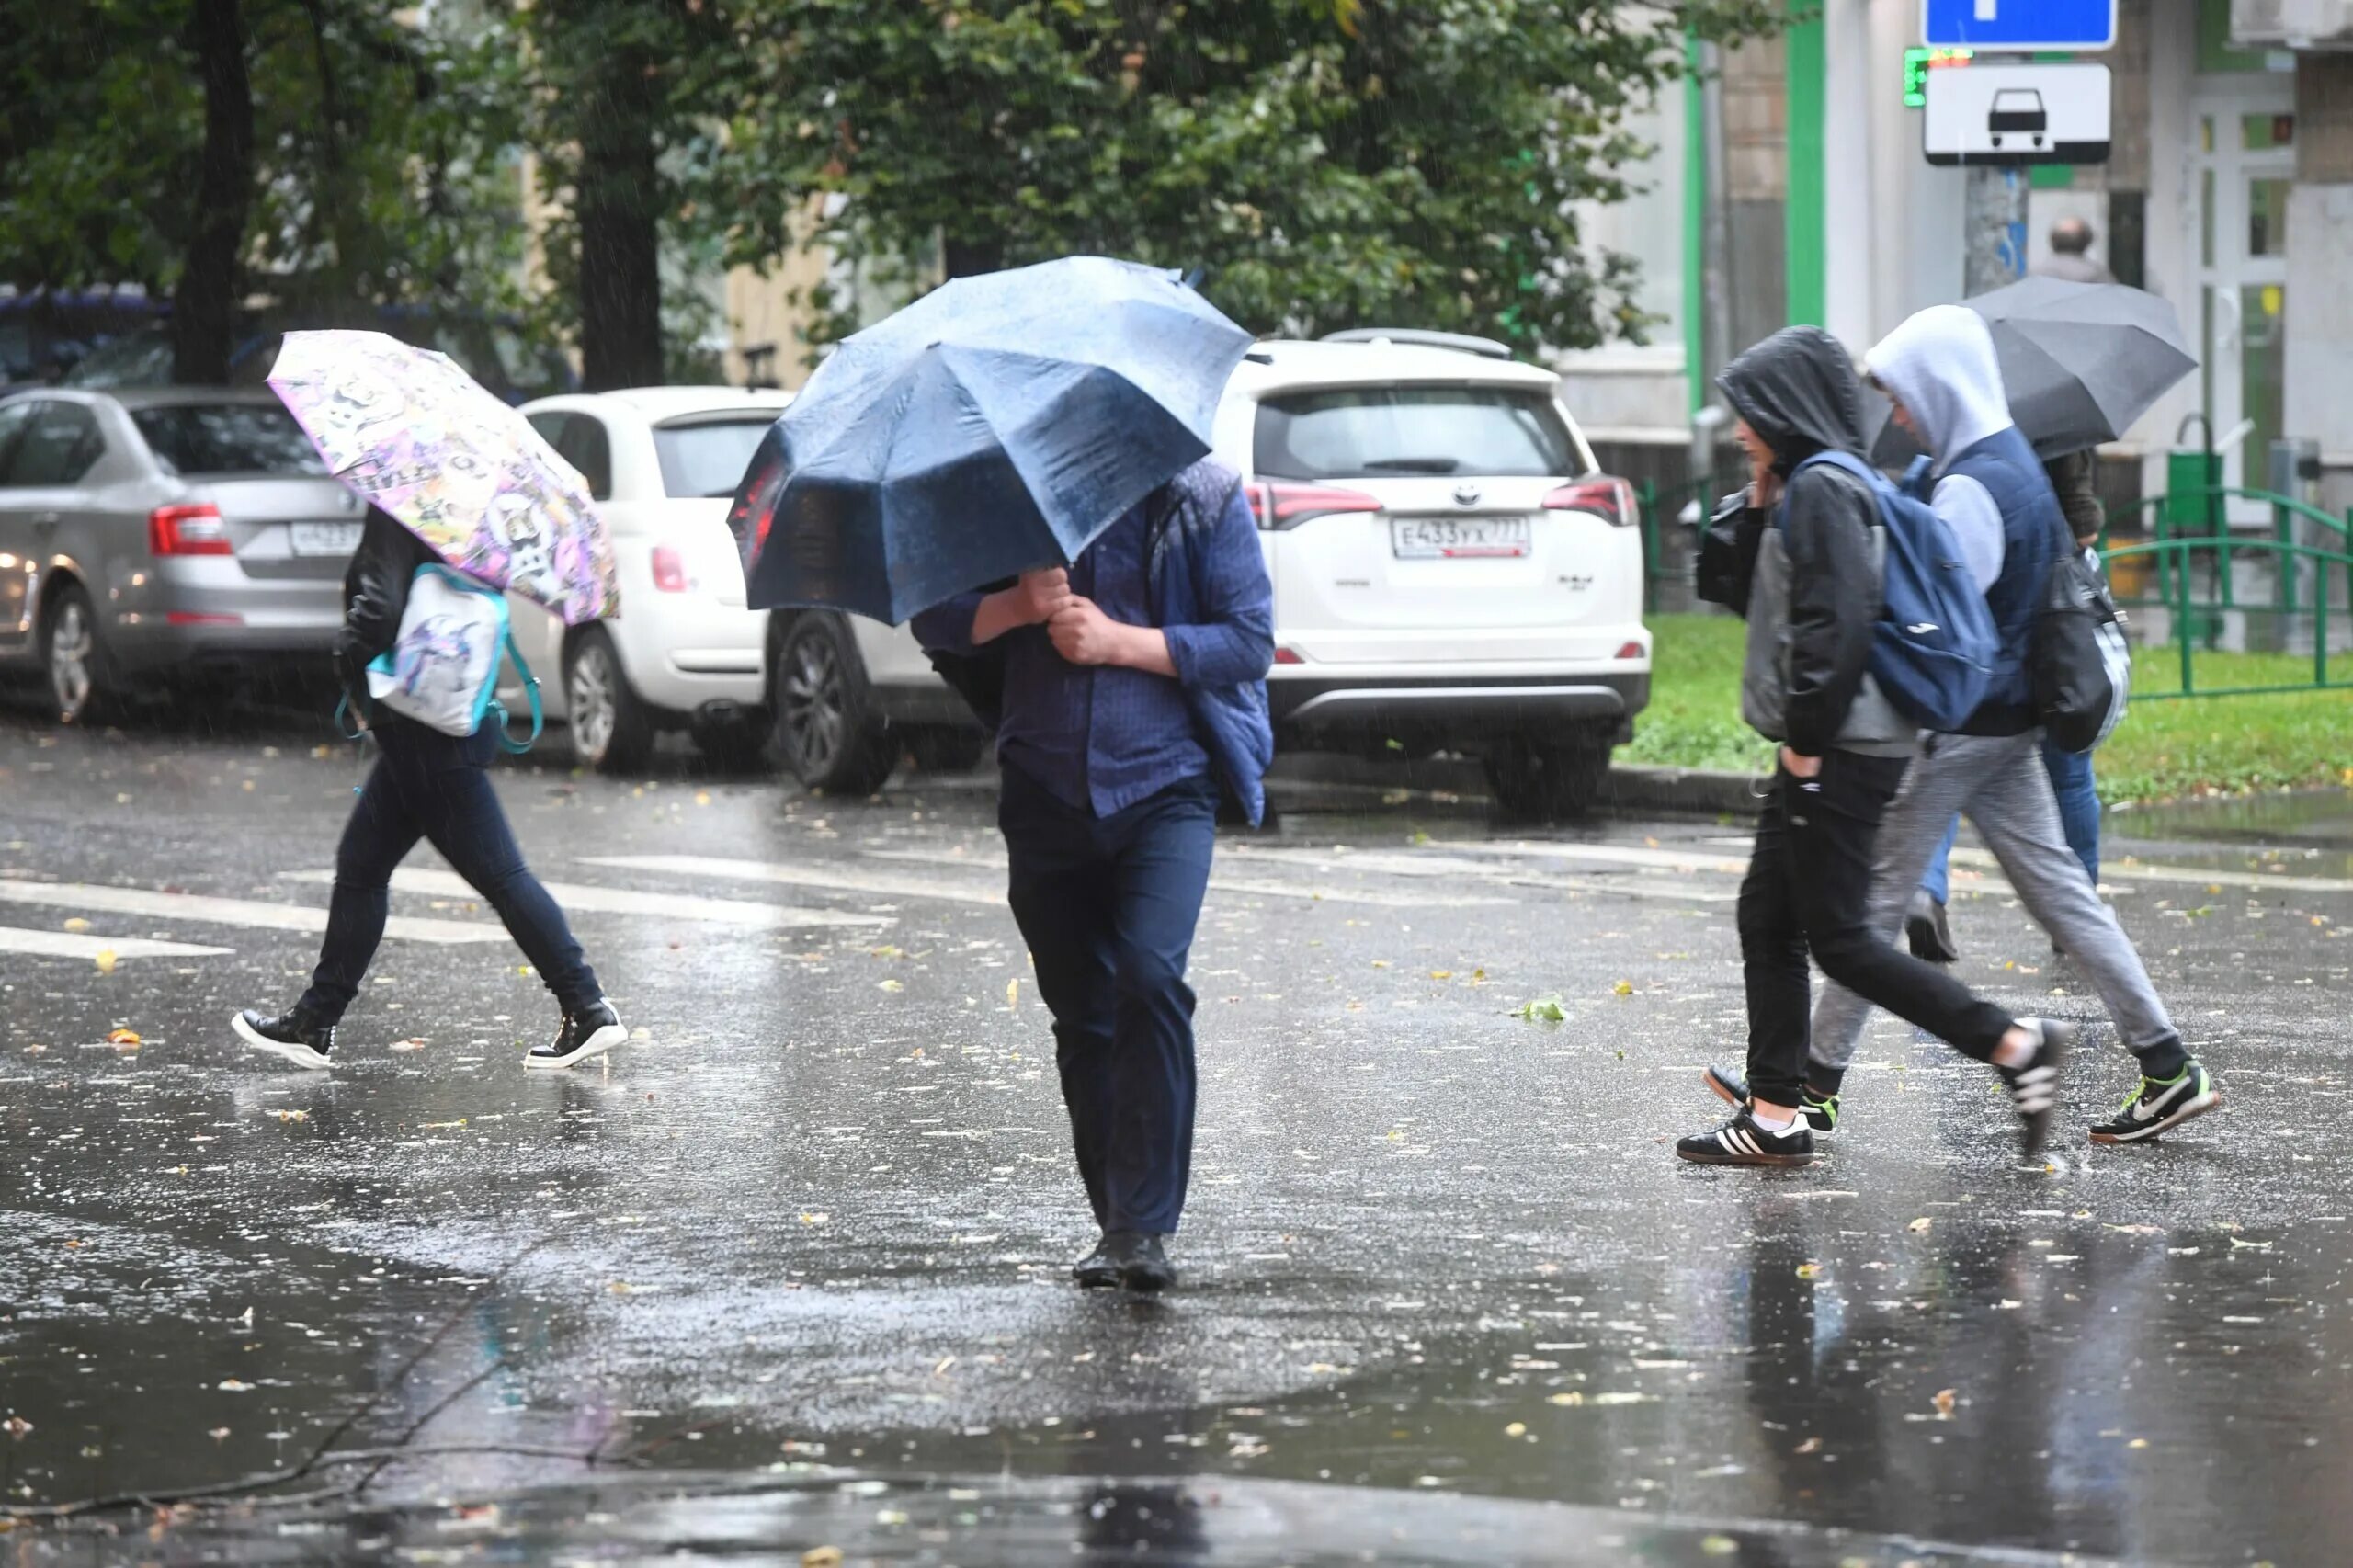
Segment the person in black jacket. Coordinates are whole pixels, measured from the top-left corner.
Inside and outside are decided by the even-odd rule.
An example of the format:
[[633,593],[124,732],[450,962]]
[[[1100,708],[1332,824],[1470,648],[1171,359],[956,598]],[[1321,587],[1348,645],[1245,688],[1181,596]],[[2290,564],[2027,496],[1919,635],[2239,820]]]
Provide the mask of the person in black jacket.
[[472,737],[454,737],[389,710],[373,710],[366,676],[367,665],[395,642],[416,568],[438,560],[423,541],[382,510],[371,506],[345,581],[346,618],[332,652],[335,672],[354,718],[375,736],[380,754],[339,844],[326,933],[311,986],[290,1010],[274,1017],[248,1008],[232,1021],[247,1044],[311,1069],[327,1068],[337,1024],[355,997],[383,932],[389,912],[389,878],[420,838],[427,839],[494,908],[563,1010],[555,1038],[527,1054],[528,1066],[563,1067],[610,1050],[627,1036],[555,903],[525,864],[487,774],[497,747],[495,711]]
[[1879,500],[1858,476],[1828,465],[1797,469],[1823,450],[1863,451],[1861,387],[1845,347],[1818,327],[1790,327],[1737,358],[1720,378],[1753,471],[1742,529],[1755,539],[1743,696],[1744,718],[1779,747],[1737,908],[1750,1024],[1745,1081],[1711,1067],[1707,1085],[1738,1108],[1723,1126],[1678,1141],[1677,1155],[1701,1164],[1802,1165],[1814,1158],[1813,1135],[1835,1126],[1837,1100],[1807,1085],[1811,956],[1832,980],[1947,1040],[2034,1092],[2020,1101],[2029,1154],[2039,1148],[2051,1113],[2047,1096],[2068,1037],[1977,998],[1945,971],[1896,949],[1867,921],[1878,825],[1905,777],[1918,732],[1880,691],[1866,665],[1881,608]]

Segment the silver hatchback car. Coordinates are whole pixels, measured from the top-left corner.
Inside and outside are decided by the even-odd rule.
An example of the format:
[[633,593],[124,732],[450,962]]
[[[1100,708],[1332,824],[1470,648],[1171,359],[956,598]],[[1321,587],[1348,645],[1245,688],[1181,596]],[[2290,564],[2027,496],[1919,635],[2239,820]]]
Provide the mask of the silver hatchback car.
[[0,667],[40,667],[62,721],[82,720],[109,698],[318,655],[328,650],[342,616],[340,579],[358,541],[364,513],[357,496],[327,474],[307,437],[267,390],[156,388],[99,392],[49,388],[0,401]]

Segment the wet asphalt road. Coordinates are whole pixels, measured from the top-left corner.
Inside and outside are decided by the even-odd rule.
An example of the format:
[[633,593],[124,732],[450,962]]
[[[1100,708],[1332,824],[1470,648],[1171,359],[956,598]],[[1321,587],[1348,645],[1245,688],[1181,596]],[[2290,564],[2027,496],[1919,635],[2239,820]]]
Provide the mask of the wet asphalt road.
[[[2132,1082],[2105,1023],[2069,1072],[2066,1131],[2048,1169],[2021,1170],[1988,1074],[1883,1019],[1873,1026],[1831,1159],[1774,1175],[1680,1166],[1668,1143],[1718,1119],[1699,1069],[1738,1055],[1742,1010],[1731,900],[1744,851],[1736,824],[1614,819],[1538,835],[1492,823],[1478,801],[1291,787],[1278,831],[1228,837],[1195,957],[1205,1087],[1181,1292],[1159,1302],[1075,1291],[1063,1271],[1087,1239],[1040,1012],[1007,914],[984,780],[904,780],[876,803],[808,799],[763,778],[700,777],[681,754],[636,784],[527,766],[501,775],[516,825],[638,1038],[600,1068],[527,1076],[518,1059],[553,1023],[545,995],[481,909],[423,854],[331,1075],[282,1071],[235,1044],[229,1013],[298,994],[358,763],[283,719],[63,733],[0,713],[0,1458],[10,1506],[280,1482],[223,1506],[18,1521],[0,1544],[11,1562],[795,1561],[829,1544],[856,1562],[1853,1562],[2347,1561],[2353,1199],[2345,1190],[2353,853],[2115,844],[2116,902],[2228,1106],[2160,1147],[2091,1151],[2080,1129]],[[2014,1007],[2094,1017],[2100,1010],[1990,879],[1968,876],[1954,915],[1968,978]],[[1513,1016],[1557,995],[1565,1023]]]

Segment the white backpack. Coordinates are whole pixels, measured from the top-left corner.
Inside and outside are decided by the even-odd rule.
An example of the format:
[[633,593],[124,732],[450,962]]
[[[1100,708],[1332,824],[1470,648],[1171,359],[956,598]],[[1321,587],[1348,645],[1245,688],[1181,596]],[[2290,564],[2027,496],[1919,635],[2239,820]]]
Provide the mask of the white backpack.
[[[368,665],[369,692],[377,703],[442,733],[462,738],[476,733],[487,713],[497,710],[500,747],[512,755],[527,751],[541,733],[542,718],[540,687],[514,643],[506,604],[503,594],[450,567],[428,562],[417,567],[394,644]],[[502,655],[514,661],[528,697],[531,717],[530,735],[519,742],[506,735],[505,707],[495,701],[496,675]]]

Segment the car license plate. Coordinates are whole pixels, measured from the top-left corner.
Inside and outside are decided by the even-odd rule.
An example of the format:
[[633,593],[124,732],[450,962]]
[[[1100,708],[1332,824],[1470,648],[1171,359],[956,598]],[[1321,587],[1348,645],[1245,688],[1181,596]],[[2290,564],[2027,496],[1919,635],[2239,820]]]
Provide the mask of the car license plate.
[[1520,558],[1529,554],[1531,531],[1526,517],[1408,517],[1392,519],[1392,550],[1398,559]]
[[290,525],[290,553],[300,556],[348,556],[356,551],[360,541],[363,525],[357,522],[328,521],[317,522],[296,521]]

